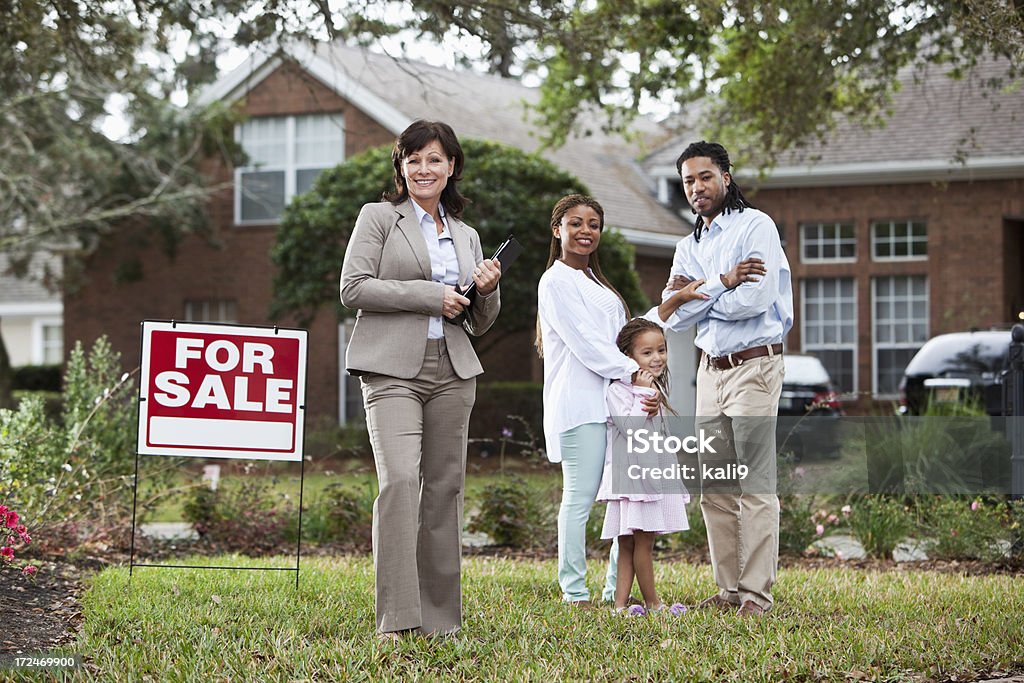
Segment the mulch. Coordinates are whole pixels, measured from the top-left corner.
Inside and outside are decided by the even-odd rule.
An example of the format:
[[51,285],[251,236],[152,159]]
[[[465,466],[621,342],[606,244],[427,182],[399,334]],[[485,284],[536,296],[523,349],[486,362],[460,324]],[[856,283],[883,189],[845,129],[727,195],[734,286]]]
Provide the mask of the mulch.
[[19,656],[47,653],[57,647],[74,641],[83,621],[79,600],[83,587],[83,571],[74,565],[54,562],[45,562],[40,564],[35,580],[29,580],[16,571],[0,571],[0,664]]

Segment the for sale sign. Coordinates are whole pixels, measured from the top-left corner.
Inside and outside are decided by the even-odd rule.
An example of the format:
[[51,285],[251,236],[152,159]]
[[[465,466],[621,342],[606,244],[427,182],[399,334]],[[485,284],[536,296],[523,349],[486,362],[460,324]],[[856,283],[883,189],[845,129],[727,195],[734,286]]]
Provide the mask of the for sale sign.
[[307,332],[303,330],[173,322],[143,321],[138,442],[139,454],[300,461],[302,457],[307,353]]

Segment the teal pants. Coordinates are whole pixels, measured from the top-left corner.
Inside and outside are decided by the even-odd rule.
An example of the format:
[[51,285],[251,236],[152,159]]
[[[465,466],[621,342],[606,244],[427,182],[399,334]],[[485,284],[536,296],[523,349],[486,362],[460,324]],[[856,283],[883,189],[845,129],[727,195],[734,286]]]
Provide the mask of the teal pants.
[[[558,577],[565,601],[572,602],[591,599],[586,583],[586,525],[599,488],[603,471],[606,445],[606,425],[602,423],[587,423],[562,433],[560,439],[562,459],[563,491],[558,519]],[[611,546],[608,568],[602,597],[606,601],[614,601],[618,550],[617,538]]]

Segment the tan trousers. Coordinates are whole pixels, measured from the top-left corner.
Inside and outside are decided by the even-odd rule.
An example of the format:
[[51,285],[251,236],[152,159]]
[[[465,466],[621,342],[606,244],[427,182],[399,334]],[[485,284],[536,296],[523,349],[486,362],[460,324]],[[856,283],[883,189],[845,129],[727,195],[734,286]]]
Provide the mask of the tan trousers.
[[379,631],[386,632],[419,628],[423,634],[453,633],[461,628],[461,539],[468,422],[475,399],[476,379],[462,380],[454,373],[442,340],[429,340],[421,372],[410,381],[376,374],[360,378],[380,492],[374,504],[372,538],[376,586],[376,623]]
[[735,368],[719,370],[709,365],[703,356],[698,367],[696,412],[698,429],[724,428],[731,431],[735,462],[750,467],[747,479],[739,485],[701,493],[701,508],[707,529],[711,562],[720,597],[736,605],[749,600],[767,610],[773,603],[771,589],[776,579],[778,561],[779,503],[776,488],[775,419],[741,419],[756,416],[777,417],[784,370],[781,354],[750,360]]

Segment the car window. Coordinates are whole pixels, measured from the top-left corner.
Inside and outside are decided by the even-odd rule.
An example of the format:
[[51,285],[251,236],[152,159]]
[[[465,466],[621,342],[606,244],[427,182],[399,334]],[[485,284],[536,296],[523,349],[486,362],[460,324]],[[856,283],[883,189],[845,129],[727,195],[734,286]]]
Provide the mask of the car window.
[[978,374],[1001,371],[1005,363],[1010,341],[1010,332],[992,332],[990,333],[961,333],[937,336],[926,343],[907,366],[905,374],[909,375],[922,374]]

